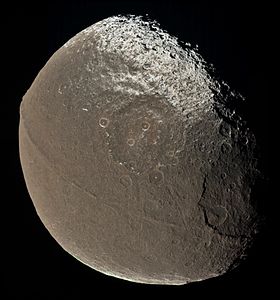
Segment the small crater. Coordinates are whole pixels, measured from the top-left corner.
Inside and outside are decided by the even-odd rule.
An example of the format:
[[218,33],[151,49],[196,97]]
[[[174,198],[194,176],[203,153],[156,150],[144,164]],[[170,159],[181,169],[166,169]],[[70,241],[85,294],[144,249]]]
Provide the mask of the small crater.
[[126,188],[127,188],[132,185],[132,180],[130,176],[126,175],[125,175],[121,177],[120,180],[121,185],[125,187]]
[[233,190],[234,189],[236,188],[236,183],[232,182],[229,186],[229,188]]
[[170,150],[172,151],[168,151],[166,154],[166,156],[170,157],[174,157],[175,152],[173,151],[175,150]]
[[236,185],[233,181],[232,183],[230,183],[227,189],[227,192],[232,193],[235,191]]
[[109,124],[109,120],[106,118],[102,117],[99,121],[99,125],[103,128],[106,128]]
[[221,178],[224,180],[227,176],[227,175],[224,171],[221,175]]
[[131,138],[130,137],[127,141],[127,143],[130,147],[134,146],[135,142],[135,140]]
[[242,136],[240,139],[241,144],[245,146],[247,146],[249,141],[247,137],[246,136]]
[[174,165],[178,165],[179,161],[178,157],[173,157],[169,162],[168,161],[169,165],[176,166]]
[[163,173],[157,170],[153,170],[149,175],[149,180],[151,184],[153,184],[158,185],[162,183],[164,179]]
[[227,218],[228,215],[226,210],[224,207],[220,206],[215,206],[217,207],[210,208],[206,208],[206,220],[209,225],[214,226],[218,226],[223,224]]
[[151,63],[146,62],[146,63],[143,64],[143,69],[146,70],[150,68],[151,67]]
[[225,137],[230,137],[231,135],[231,129],[229,124],[224,122],[220,125],[219,132],[220,134]]
[[213,167],[217,166],[218,163],[217,160],[213,161],[211,159],[211,166]]
[[224,154],[231,152],[232,148],[232,147],[229,143],[225,142],[223,142],[221,146],[221,152]]
[[150,128],[150,124],[148,122],[144,121],[142,124],[142,129],[145,131],[149,129]]
[[179,160],[177,156],[175,156],[175,151],[173,150],[166,152],[166,162],[168,165],[172,165],[173,166],[178,164],[179,162]]
[[171,242],[171,244],[176,245],[180,244],[178,243],[180,242],[176,239],[172,239]]
[[198,150],[201,152],[205,152],[206,146],[204,143],[202,143],[198,145]]
[[128,166],[133,172],[136,168],[136,163],[134,161],[130,161],[128,164]]

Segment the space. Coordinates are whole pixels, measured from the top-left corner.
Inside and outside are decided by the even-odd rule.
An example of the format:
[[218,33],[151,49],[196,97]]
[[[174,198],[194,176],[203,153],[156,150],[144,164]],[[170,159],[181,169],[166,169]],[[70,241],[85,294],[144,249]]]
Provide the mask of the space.
[[[270,40],[268,22],[263,22],[264,18],[269,18],[270,9],[257,4],[246,5],[240,1],[219,2],[205,1],[185,1],[183,5],[180,1],[60,1],[37,3],[38,2],[17,3],[2,9],[9,16],[4,25],[9,28],[6,40],[9,47],[5,48],[12,62],[7,68],[9,92],[5,100],[3,114],[4,127],[2,141],[4,141],[7,152],[4,164],[7,168],[6,201],[8,213],[4,213],[7,238],[4,257],[5,282],[2,289],[3,299],[85,299],[107,295],[137,297],[189,297],[187,296],[218,298],[262,295],[269,298],[274,294],[275,278],[272,274],[276,259],[272,242],[274,238],[273,213],[270,202],[273,198],[270,186],[271,166],[269,124],[271,99],[267,93],[270,83],[266,62],[263,58],[268,55]],[[233,89],[238,91],[246,100],[238,109],[241,115],[245,117],[256,136],[261,153],[260,162],[265,179],[255,196],[262,214],[267,218],[259,236],[247,257],[239,267],[222,276],[195,283],[179,286],[148,285],[130,282],[104,275],[80,263],[61,248],[49,234],[37,215],[25,185],[19,158],[18,141],[19,107],[22,98],[32,83],[37,74],[46,63],[52,54],[77,33],[104,18],[120,14],[146,15],[160,23],[161,27],[182,41],[187,42],[196,47],[205,60],[213,65],[220,78],[226,81]]]

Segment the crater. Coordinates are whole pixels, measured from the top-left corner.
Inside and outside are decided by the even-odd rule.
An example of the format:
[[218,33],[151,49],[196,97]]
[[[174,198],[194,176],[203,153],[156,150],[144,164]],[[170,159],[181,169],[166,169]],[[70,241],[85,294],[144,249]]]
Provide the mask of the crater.
[[229,124],[224,121],[223,121],[220,126],[219,131],[220,134],[224,137],[230,137],[231,135],[231,128]]
[[210,226],[211,226],[215,227],[221,225],[226,221],[228,214],[225,208],[221,206],[214,206],[216,207],[206,208],[205,207],[206,221]]
[[155,185],[159,185],[163,182],[164,178],[163,172],[162,172],[158,170],[153,170],[149,175],[149,181],[150,183]]
[[107,118],[104,117],[100,118],[99,123],[99,124],[102,128],[106,128],[109,124],[109,120]]
[[[106,137],[110,155],[114,161],[123,164],[130,171],[139,174],[155,169],[158,163],[166,164],[174,165],[178,158],[172,159],[172,164],[170,162],[170,157],[166,156],[166,153],[174,148],[174,143],[180,152],[184,149],[185,141],[185,135],[183,122],[167,100],[154,98],[148,99],[136,99],[120,108],[113,111],[110,120],[110,125],[106,130],[107,134]],[[107,123],[103,121],[102,125],[108,127]],[[130,162],[134,162],[134,166],[130,166]]]
[[144,121],[142,124],[142,129],[145,131],[149,129],[150,128],[150,124],[148,122]]
[[125,175],[120,177],[120,182],[123,187],[127,188],[132,185],[132,180],[130,176],[129,175]]
[[131,138],[130,137],[127,141],[127,144],[130,146],[134,146],[135,142],[135,140]]

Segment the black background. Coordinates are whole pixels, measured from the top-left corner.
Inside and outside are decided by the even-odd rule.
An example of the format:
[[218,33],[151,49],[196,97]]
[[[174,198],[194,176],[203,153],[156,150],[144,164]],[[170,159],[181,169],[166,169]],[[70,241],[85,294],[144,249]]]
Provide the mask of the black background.
[[275,98],[269,96],[272,75],[267,68],[274,63],[270,48],[276,37],[272,35],[272,10],[268,3],[260,3],[240,1],[187,1],[183,2],[173,1],[99,1],[20,1],[1,5],[2,21],[2,71],[5,77],[2,81],[3,89],[6,93],[1,105],[2,137],[2,150],[6,150],[3,163],[5,167],[2,189],[6,192],[2,208],[2,219],[5,223],[2,227],[2,249],[5,253],[2,257],[2,270],[3,276],[1,286],[2,299],[92,299],[108,296],[111,292],[113,297],[161,297],[183,297],[189,299],[205,297],[212,298],[245,297],[264,296],[270,299],[275,291],[277,277],[273,272],[276,267],[276,234],[273,224],[273,203],[277,200],[272,195],[269,185],[257,196],[263,201],[262,210],[268,217],[267,223],[249,258],[237,269],[224,276],[184,286],[156,286],[136,284],[106,276],[83,265],[61,249],[44,227],[37,216],[25,186],[18,155],[18,136],[19,106],[21,99],[39,71],[54,52],[76,33],[96,22],[112,15],[123,14],[149,15],[151,19],[155,19],[171,34],[176,36],[181,40],[198,46],[200,54],[210,63],[214,65],[220,77],[247,99],[243,112],[254,130],[262,150],[262,164],[267,174],[271,176],[271,159],[270,151],[272,147],[271,136],[270,111],[275,105]]

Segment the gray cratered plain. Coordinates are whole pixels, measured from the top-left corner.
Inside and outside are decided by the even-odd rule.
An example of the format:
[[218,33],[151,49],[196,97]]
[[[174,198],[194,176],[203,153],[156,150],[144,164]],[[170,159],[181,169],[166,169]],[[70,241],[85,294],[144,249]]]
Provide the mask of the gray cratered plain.
[[240,95],[231,91],[225,83],[217,81],[201,56],[188,44],[183,45],[163,30],[155,23],[133,16],[116,16],[101,21],[80,32],[54,54],[40,72],[24,97],[21,105],[20,134],[20,156],[27,187],[40,218],[50,233],[65,250],[85,264],[108,275],[140,283],[177,285],[219,276],[239,264],[258,231],[259,218],[252,196],[252,190],[259,175],[255,154],[256,142],[253,134],[242,119],[228,104],[233,99],[243,99]]

